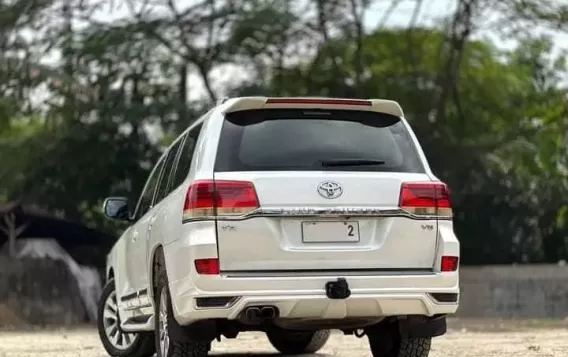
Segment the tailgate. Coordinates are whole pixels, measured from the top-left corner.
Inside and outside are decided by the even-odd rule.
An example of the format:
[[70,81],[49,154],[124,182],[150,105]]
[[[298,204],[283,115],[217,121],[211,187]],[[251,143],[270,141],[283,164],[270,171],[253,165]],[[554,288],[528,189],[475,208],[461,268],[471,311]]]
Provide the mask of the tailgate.
[[263,271],[382,270],[429,270],[433,268],[436,251],[437,223],[435,216],[413,218],[402,213],[399,207],[402,184],[406,182],[430,182],[417,151],[416,145],[401,118],[388,114],[353,110],[299,109],[264,109],[235,112],[227,115],[222,129],[215,166],[214,181],[243,181],[251,183],[256,191],[258,209],[242,217],[224,217],[218,214],[217,223],[219,258],[221,271]]
[[[398,208],[399,194],[402,182],[428,180],[422,174],[367,174],[339,173],[327,174],[323,181],[321,173],[241,173],[216,173],[216,180],[239,180],[252,182],[256,189],[261,209],[249,218],[241,220],[228,220],[218,219],[218,245],[221,271],[266,271],[303,270],[308,271],[337,270],[429,270],[433,268],[435,256],[436,238],[436,220],[416,220],[394,214],[389,216],[389,212],[396,212]],[[322,182],[332,182],[340,184],[344,193],[332,201],[319,194],[318,187]]]

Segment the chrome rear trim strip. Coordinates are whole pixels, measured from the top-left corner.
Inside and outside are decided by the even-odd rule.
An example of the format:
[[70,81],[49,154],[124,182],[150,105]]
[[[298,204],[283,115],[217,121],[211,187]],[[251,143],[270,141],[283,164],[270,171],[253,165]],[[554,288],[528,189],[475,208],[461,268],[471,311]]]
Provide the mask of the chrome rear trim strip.
[[320,207],[288,207],[284,208],[259,208],[245,215],[239,216],[223,216],[199,217],[184,219],[184,223],[194,221],[210,220],[237,221],[260,217],[319,217],[323,218],[330,217],[403,217],[418,220],[434,220],[438,219],[451,220],[451,216],[423,215],[417,215],[398,208],[387,209],[383,208],[361,207],[334,207],[330,208]]

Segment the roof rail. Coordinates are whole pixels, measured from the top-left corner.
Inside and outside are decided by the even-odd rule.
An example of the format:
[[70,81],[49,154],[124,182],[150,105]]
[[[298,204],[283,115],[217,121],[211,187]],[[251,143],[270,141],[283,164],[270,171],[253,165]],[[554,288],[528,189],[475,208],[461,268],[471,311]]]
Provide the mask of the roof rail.
[[220,105],[225,103],[226,101],[230,99],[231,98],[224,96],[226,97],[222,97],[217,100],[216,105]]

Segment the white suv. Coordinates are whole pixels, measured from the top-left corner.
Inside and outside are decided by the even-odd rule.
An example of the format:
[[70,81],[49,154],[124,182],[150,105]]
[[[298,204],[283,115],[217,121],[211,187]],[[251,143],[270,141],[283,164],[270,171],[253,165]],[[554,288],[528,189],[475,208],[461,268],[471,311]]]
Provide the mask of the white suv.
[[446,315],[457,312],[460,285],[458,277],[459,243],[453,231],[449,189],[433,175],[422,151],[397,102],[383,100],[244,97],[225,100],[194,123],[167,149],[155,166],[135,207],[122,198],[108,198],[103,205],[106,216],[131,222],[108,256],[107,283],[100,303],[98,328],[104,347],[111,356],[147,357],[156,352],[159,357],[182,356],[206,356],[214,339],[234,338],[242,331],[264,331],[272,345],[283,354],[314,353],[324,346],[332,328],[360,337],[367,335],[373,356],[427,357],[432,337],[446,333]]

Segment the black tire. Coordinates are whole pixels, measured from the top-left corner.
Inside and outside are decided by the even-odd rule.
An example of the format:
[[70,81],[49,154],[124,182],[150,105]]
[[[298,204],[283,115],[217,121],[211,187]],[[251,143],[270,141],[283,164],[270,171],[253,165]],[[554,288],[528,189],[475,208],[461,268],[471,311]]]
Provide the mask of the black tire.
[[[115,286],[114,280],[110,279],[107,283],[103,290],[102,295],[98,304],[97,323],[98,333],[104,348],[110,356],[117,357],[150,357],[155,353],[153,332],[143,332],[126,334],[120,330],[120,320],[117,309],[113,309],[108,303],[117,301],[113,297],[116,297]],[[111,341],[111,338],[105,329],[110,328],[110,334],[114,336],[123,336],[118,338],[116,342]],[[125,341],[130,341],[124,348],[120,348],[118,341]],[[110,312],[115,312],[112,318]],[[124,336],[130,336],[129,339]]]
[[428,357],[431,347],[431,338],[407,338],[401,339],[398,332],[390,334],[386,336],[368,336],[371,350],[373,357]]
[[320,330],[313,332],[291,331],[279,329],[277,330],[272,330],[266,333],[269,341],[276,350],[283,354],[288,355],[311,354],[318,352],[327,342],[330,336],[330,330]]
[[[157,357],[207,357],[210,347],[212,341],[200,341],[192,340],[190,335],[186,334],[180,333],[183,329],[177,322],[174,317],[172,307],[169,291],[166,272],[162,270],[158,274],[156,289],[155,304],[155,337],[156,353]],[[167,326],[165,330],[161,325],[162,320],[160,316],[160,312],[162,308],[163,299],[165,299],[167,308],[166,315]],[[164,355],[161,344],[161,337],[164,332],[167,336],[169,347]],[[177,330],[179,333],[172,333],[172,328]],[[166,295],[162,299],[162,294]]]

